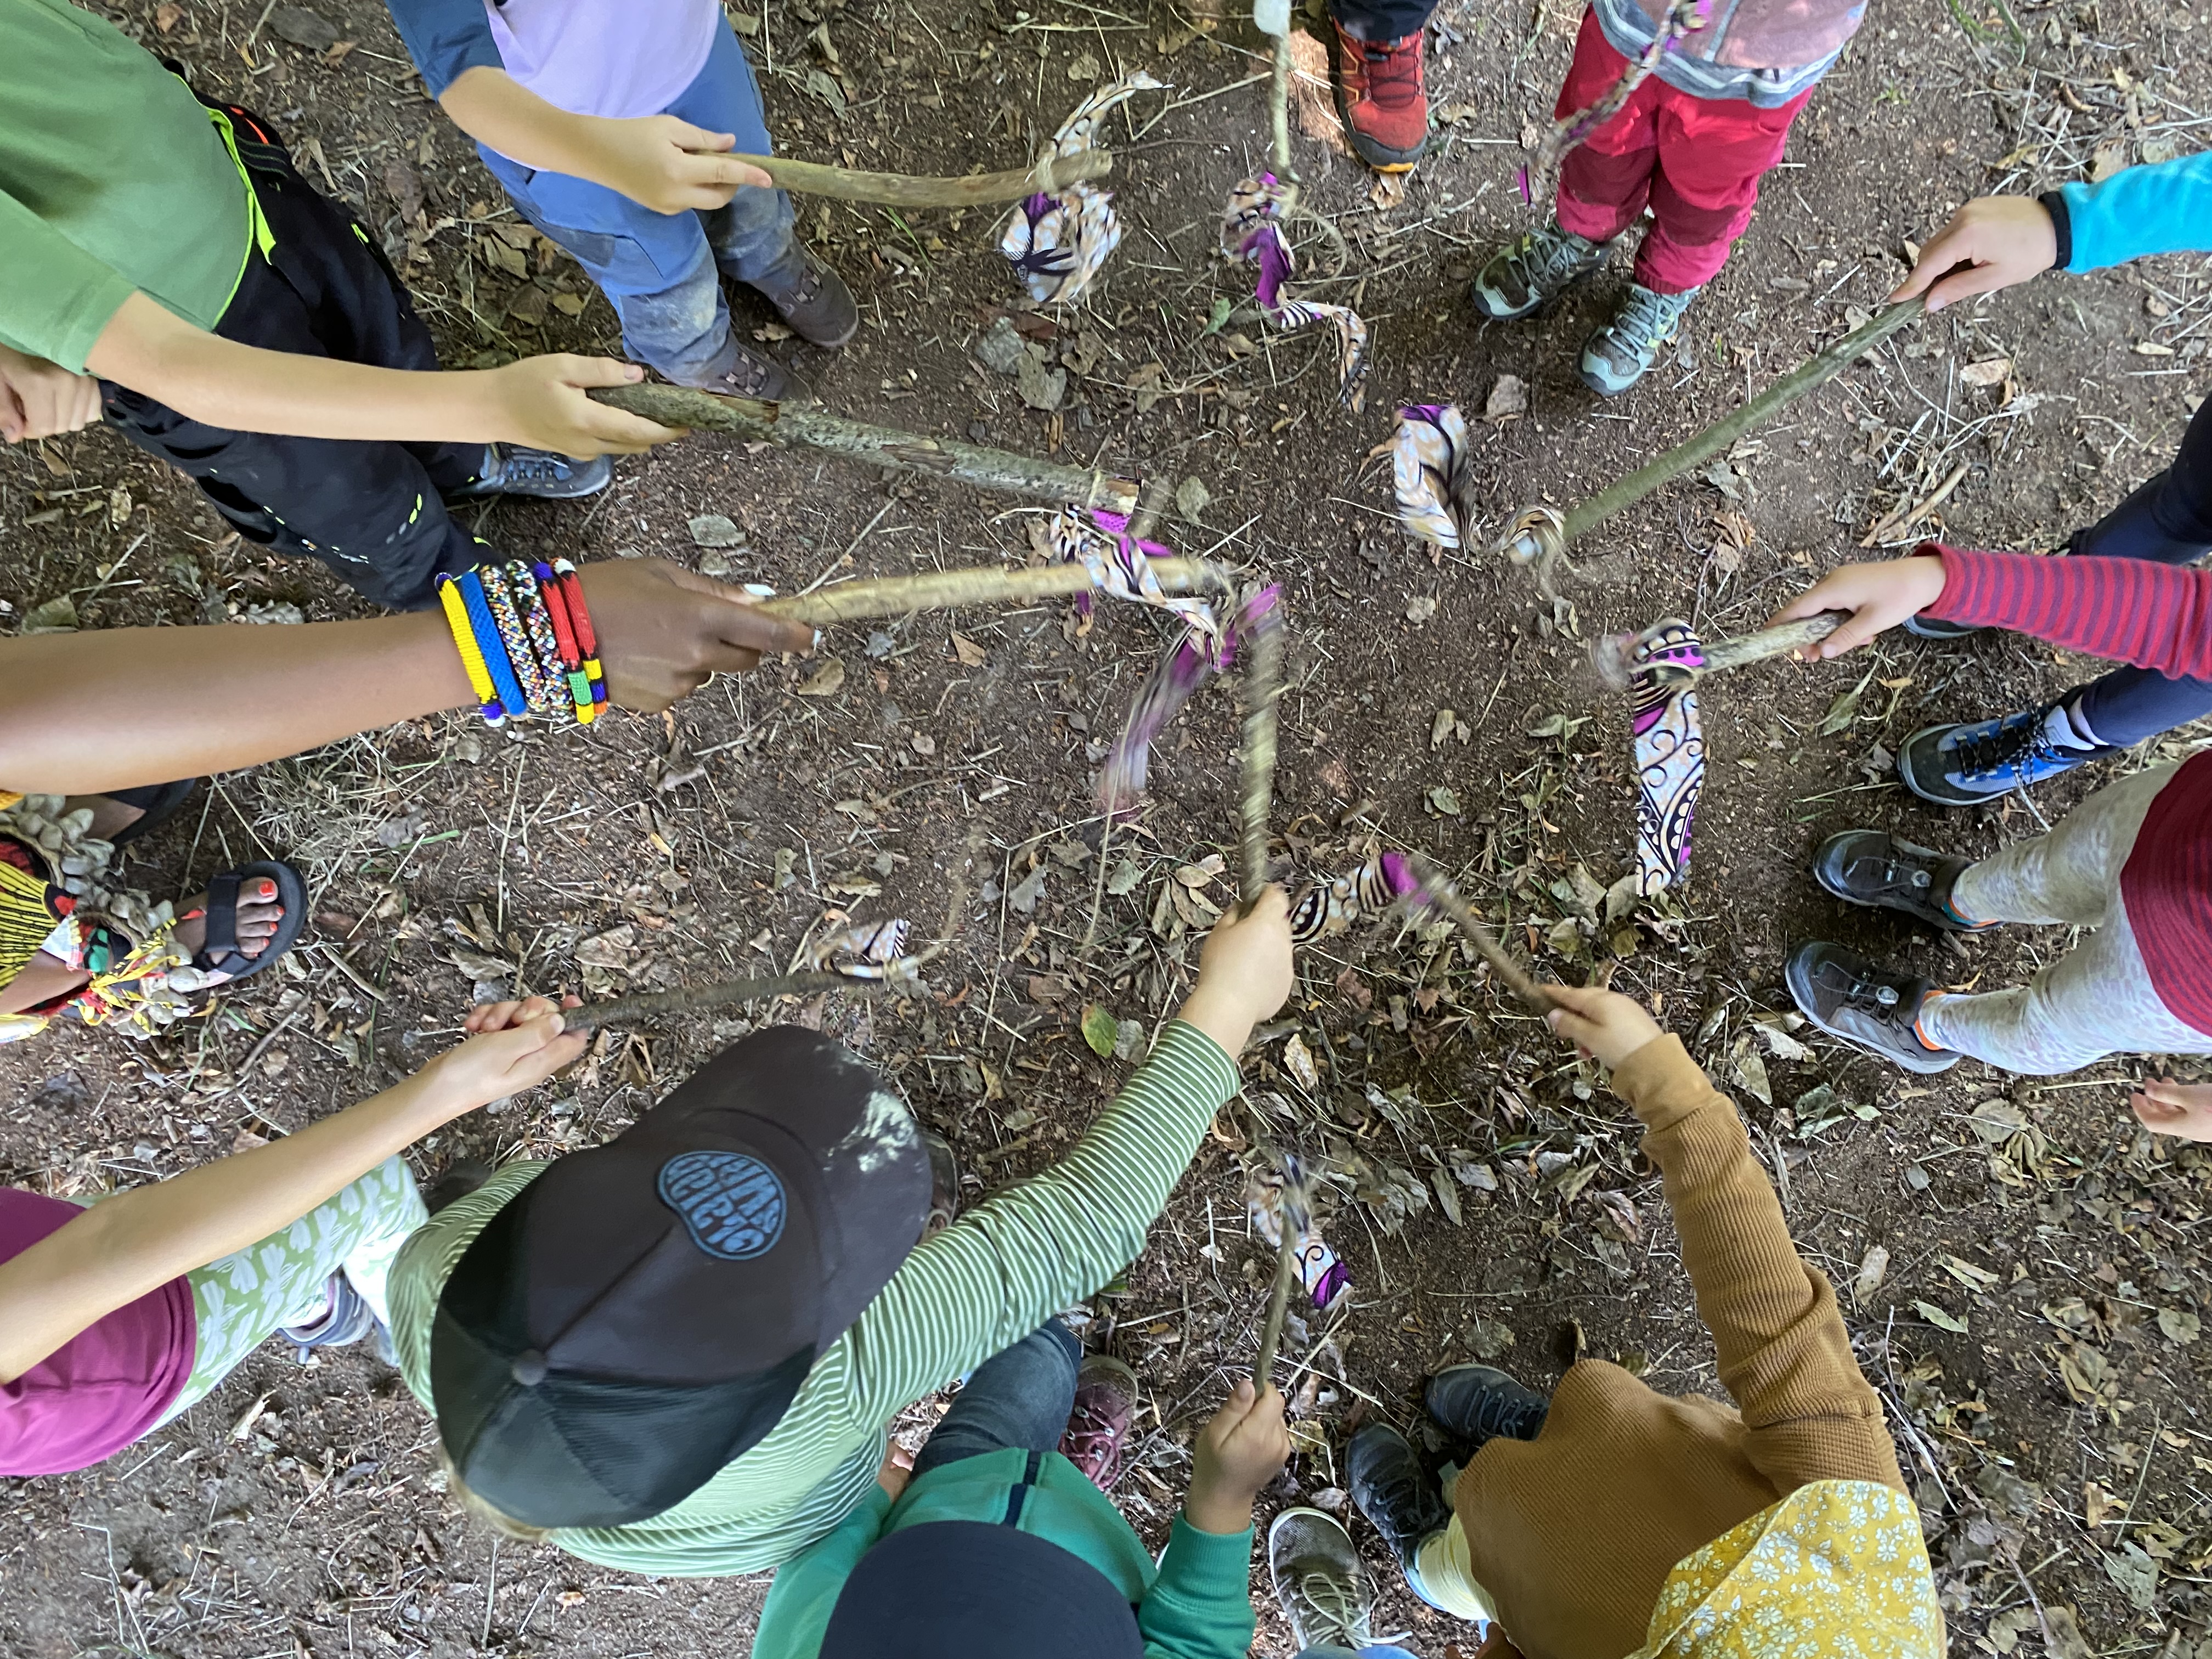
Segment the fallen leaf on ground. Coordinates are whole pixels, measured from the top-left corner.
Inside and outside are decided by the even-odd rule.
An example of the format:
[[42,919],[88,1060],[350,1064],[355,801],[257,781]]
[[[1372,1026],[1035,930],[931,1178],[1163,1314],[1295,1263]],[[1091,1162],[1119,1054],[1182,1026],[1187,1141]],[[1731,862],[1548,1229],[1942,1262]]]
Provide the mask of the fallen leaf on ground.
[[841,659],[831,658],[823,662],[818,669],[797,688],[798,695],[813,697],[827,697],[834,695],[843,687],[847,678],[847,671]]

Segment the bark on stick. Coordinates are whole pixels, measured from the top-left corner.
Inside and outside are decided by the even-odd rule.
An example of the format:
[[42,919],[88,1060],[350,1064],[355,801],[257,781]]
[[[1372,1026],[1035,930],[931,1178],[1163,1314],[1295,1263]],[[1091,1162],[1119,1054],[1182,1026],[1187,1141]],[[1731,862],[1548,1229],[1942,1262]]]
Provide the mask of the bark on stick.
[[1030,168],[956,177],[927,177],[855,170],[776,156],[732,153],[727,159],[751,165],[768,173],[778,188],[823,198],[903,207],[952,209],[1021,200],[1036,193],[1053,194],[1075,183],[1104,178],[1111,171],[1110,152],[1088,149],[1068,156],[1048,155]]

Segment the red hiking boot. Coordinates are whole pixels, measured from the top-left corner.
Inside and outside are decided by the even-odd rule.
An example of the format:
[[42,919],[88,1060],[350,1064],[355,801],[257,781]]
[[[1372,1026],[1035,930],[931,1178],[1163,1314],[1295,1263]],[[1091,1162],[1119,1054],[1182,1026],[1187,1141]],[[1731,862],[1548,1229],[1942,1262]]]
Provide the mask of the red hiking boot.
[[1138,1381],[1133,1370],[1123,1363],[1103,1353],[1086,1356],[1079,1368],[1073,1407],[1059,1449],[1097,1488],[1109,1492],[1119,1477],[1125,1444],[1138,1405]]
[[1332,17],[1335,40],[1335,95],[1352,147],[1373,169],[1388,173],[1408,171],[1424,153],[1430,124],[1424,76],[1424,29],[1395,41],[1368,41],[1355,38]]

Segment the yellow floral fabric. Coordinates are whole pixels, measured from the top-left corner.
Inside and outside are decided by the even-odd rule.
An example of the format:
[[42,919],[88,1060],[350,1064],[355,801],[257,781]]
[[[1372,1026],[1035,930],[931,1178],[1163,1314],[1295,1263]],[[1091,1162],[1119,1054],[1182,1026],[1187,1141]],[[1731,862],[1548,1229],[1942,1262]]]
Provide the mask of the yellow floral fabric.
[[1648,1628],[1646,1644],[1629,1659],[1944,1659],[1945,1633],[1917,1510],[1907,1496],[1879,1482],[1826,1480],[1802,1487],[1676,1565],[1665,1583]]

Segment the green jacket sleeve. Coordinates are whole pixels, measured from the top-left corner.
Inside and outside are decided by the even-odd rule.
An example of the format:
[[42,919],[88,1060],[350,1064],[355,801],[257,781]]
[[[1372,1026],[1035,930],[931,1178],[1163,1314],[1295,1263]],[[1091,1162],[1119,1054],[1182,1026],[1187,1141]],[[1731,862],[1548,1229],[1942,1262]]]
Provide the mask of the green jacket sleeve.
[[840,1592],[863,1555],[877,1542],[893,1502],[880,1485],[872,1486],[863,1502],[830,1534],[778,1570],[764,1603],[751,1652],[751,1659],[816,1659]]
[[1137,1609],[1147,1659],[1243,1659],[1255,1638],[1255,1622],[1248,1591],[1254,1534],[1251,1528],[1231,1535],[1197,1531],[1179,1514],[1175,1522],[1154,1583]]
[[0,341],[27,355],[46,359],[75,374],[85,373],[85,357],[109,321],[134,290],[131,283],[98,258],[88,254],[14,197],[0,191]]
[[1062,1161],[1043,1173],[988,1200],[916,1249],[848,1333],[843,1407],[854,1424],[872,1429],[912,1402],[1023,1338],[1071,1302],[1089,1297],[1135,1258],[1215,1113],[1241,1086],[1235,1060],[1199,1030],[1176,1020],[1119,1096]]

